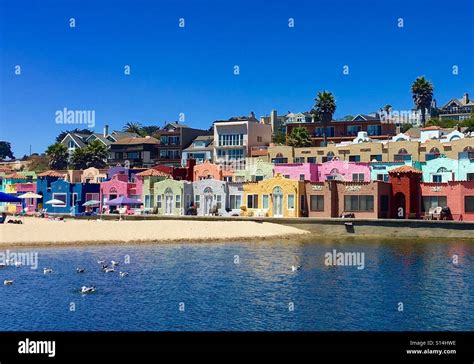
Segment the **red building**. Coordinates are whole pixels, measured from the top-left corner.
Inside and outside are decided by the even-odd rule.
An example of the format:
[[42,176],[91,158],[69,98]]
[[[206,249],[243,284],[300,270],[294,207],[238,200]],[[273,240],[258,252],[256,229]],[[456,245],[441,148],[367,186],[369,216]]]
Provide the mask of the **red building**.
[[171,175],[174,180],[184,180],[192,182],[193,181],[194,169],[196,162],[194,159],[188,159],[186,163],[186,167],[182,167],[170,166],[162,164],[153,166],[152,168],[161,172]]

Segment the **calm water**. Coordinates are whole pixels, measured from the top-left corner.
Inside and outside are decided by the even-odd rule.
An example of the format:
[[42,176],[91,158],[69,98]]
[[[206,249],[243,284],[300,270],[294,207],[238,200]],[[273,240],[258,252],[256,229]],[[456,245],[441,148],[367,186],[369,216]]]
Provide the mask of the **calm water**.
[[[0,286],[0,330],[474,330],[473,267],[474,244],[457,242],[449,243],[404,242],[390,243],[359,242],[265,243],[118,246],[78,248],[47,248],[31,250],[38,252],[39,269],[8,267],[0,270],[0,279],[14,279],[13,286]],[[365,269],[359,270],[354,267],[326,267],[323,254],[331,250],[365,252]],[[121,279],[117,273],[103,273],[96,262],[101,258],[121,261],[119,268],[130,273],[128,277]],[[81,285],[97,285],[97,293],[82,296],[78,291]],[[295,263],[296,255],[303,269],[292,273],[291,265]],[[43,267],[53,267],[54,273],[43,275]],[[459,257],[459,265],[452,264],[451,257],[456,253]],[[86,273],[75,273],[75,267],[85,267]],[[131,259],[127,266],[122,261],[127,254]],[[398,302],[403,302],[403,313],[397,310]],[[178,309],[183,301],[184,313]],[[71,303],[75,304],[75,311],[70,311]],[[241,264],[234,264],[237,255]],[[289,310],[291,301],[295,310]]]

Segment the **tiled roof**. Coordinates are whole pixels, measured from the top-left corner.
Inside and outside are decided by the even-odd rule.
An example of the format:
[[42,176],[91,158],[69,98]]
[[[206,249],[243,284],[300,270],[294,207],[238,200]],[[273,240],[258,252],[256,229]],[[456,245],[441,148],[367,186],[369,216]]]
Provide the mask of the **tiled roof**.
[[390,174],[405,173],[410,173],[419,174],[423,173],[419,170],[410,166],[408,166],[404,165],[406,166],[401,166],[393,169],[388,172]]
[[155,169],[148,169],[144,171],[137,174],[135,175],[143,177],[151,176],[155,176],[170,177],[170,175],[166,173],[159,171]]
[[12,173],[14,174],[7,175],[3,178],[8,179],[26,179],[26,177],[25,176],[18,173]]
[[148,144],[159,144],[159,142],[156,138],[150,137],[137,137],[133,138],[125,138],[121,139],[116,142],[112,143],[112,145],[129,145]]
[[45,176],[54,177],[63,177],[64,175],[65,174],[52,170],[48,170],[46,171],[41,173],[36,176],[43,177],[47,177]]

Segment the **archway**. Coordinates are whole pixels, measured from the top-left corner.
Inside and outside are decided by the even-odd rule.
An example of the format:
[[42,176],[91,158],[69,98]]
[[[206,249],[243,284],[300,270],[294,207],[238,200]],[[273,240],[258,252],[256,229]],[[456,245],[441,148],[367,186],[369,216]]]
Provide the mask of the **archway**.
[[283,215],[283,192],[281,187],[278,186],[274,188],[272,192],[273,208],[272,213],[273,211],[273,217],[282,217]]

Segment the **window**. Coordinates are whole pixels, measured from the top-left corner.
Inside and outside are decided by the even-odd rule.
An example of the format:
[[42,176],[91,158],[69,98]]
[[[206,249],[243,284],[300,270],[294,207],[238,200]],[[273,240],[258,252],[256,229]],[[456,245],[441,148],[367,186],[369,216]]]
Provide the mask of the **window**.
[[218,210],[222,209],[222,195],[218,194],[220,195],[216,195],[216,206]]
[[466,176],[466,180],[469,181],[474,181],[474,173],[467,173]]
[[290,179],[290,175],[288,174],[283,175],[284,178]]
[[157,201],[156,205],[158,209],[161,209],[162,207],[162,197],[161,195],[157,195],[157,199],[156,203]]
[[200,208],[200,195],[195,195],[195,204],[196,208]]
[[268,209],[269,207],[269,196],[268,194],[264,194],[262,197],[262,208],[264,209]]
[[295,195],[293,194],[289,194],[288,197],[288,206],[287,206],[289,210],[291,210],[295,208]]
[[176,209],[180,209],[181,207],[181,195],[176,195],[175,198],[175,207]]
[[257,136],[257,142],[262,142],[263,140],[264,139],[260,136]]
[[355,182],[363,182],[364,180],[364,174],[362,173],[353,173],[352,176],[352,181]]
[[359,125],[350,125],[348,126],[347,127],[347,134],[350,135],[357,135],[357,133],[361,130],[361,126]]
[[300,209],[301,211],[305,211],[305,195],[300,195]]
[[432,182],[439,183],[443,182],[442,181],[442,175],[440,174],[434,174],[432,177]]
[[310,163],[317,163],[317,158],[315,157],[307,157],[307,162]]
[[65,207],[65,206],[67,203],[67,194],[65,193],[53,193],[52,195],[52,199],[54,199],[59,200],[63,202],[62,204],[54,204],[51,206],[56,207]]
[[381,195],[380,198],[380,212],[388,212],[389,208],[389,196],[387,195]]
[[304,157],[296,157],[292,160],[294,160],[294,163],[304,163]]
[[300,174],[299,176],[299,180],[302,181],[306,180],[305,179],[305,174]]
[[378,154],[374,155],[372,155],[370,156],[370,160],[371,162],[376,161],[381,162],[382,160],[382,155]]
[[145,208],[152,208],[153,206],[153,195],[145,195]]
[[394,161],[407,161],[411,160],[411,154],[408,154],[408,152],[405,148],[401,148],[398,152],[398,154],[395,154],[394,157]]
[[465,212],[474,212],[474,196],[465,196]]
[[260,175],[255,175],[257,176],[252,176],[254,177],[253,180],[259,182],[257,181],[262,181],[264,178],[264,176]]
[[388,182],[389,176],[388,174],[377,174],[377,180],[381,181]]
[[313,211],[324,211],[324,196],[322,195],[311,195],[310,198],[310,210]]
[[429,211],[430,208],[435,208],[439,206],[444,207],[448,206],[447,205],[447,197],[445,196],[424,196],[422,199],[422,207],[423,211]]
[[242,196],[240,195],[230,195],[229,198],[229,205],[230,209],[240,209],[240,208],[242,204]]
[[382,130],[381,125],[369,125],[367,128],[367,134],[370,136],[378,135],[382,135]]
[[344,195],[344,211],[362,211],[369,212],[373,211],[374,207],[374,197],[371,195]]
[[186,208],[190,206],[191,204],[191,196],[190,194],[186,194],[185,201],[185,206]]
[[98,201],[99,199],[99,193],[86,193],[85,201],[95,200]]
[[225,182],[232,182],[232,176],[225,176],[224,179]]
[[71,139],[68,143],[68,148],[71,149],[75,149],[75,144]]
[[256,194],[252,194],[254,195],[248,195],[247,198],[247,208],[251,208],[255,209],[258,208],[258,195]]
[[350,155],[349,157],[349,161],[352,162],[360,162],[360,155]]

